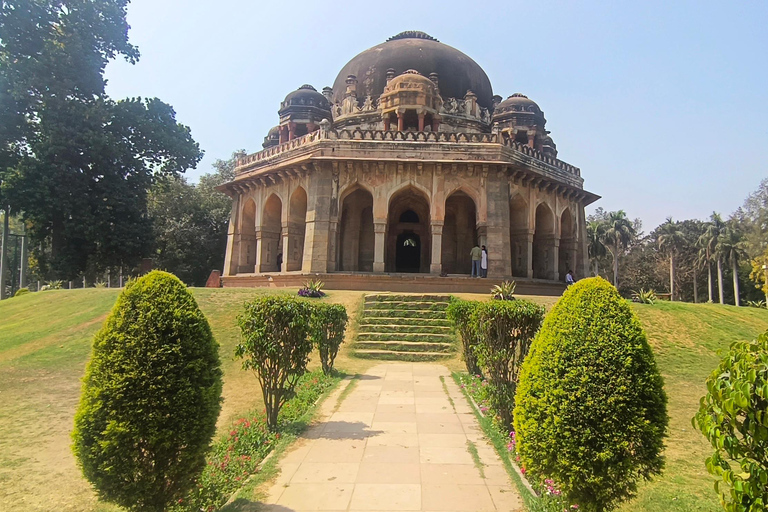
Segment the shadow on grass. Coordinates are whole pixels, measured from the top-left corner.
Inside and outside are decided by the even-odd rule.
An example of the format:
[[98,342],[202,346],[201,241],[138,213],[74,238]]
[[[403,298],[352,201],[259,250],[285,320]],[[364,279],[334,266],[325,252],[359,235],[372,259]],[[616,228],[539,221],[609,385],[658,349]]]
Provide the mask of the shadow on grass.
[[247,499],[243,498],[239,498],[220,510],[223,512],[294,512],[294,509],[274,504],[265,504]]

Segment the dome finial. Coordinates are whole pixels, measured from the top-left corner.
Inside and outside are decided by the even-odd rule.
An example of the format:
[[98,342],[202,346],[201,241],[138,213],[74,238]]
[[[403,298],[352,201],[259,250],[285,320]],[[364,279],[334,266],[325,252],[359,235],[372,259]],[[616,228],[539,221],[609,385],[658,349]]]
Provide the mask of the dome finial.
[[404,31],[398,34],[387,39],[387,43],[389,41],[403,39],[423,39],[432,41],[439,42],[437,39],[421,31],[416,31],[410,30],[408,31]]

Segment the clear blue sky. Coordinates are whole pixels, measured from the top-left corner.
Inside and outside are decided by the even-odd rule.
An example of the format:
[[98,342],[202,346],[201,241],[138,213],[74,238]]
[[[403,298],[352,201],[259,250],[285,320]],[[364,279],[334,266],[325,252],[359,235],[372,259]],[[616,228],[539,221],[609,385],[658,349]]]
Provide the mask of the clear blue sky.
[[258,2],[251,0],[133,0],[129,7],[130,38],[143,54],[137,66],[115,61],[107,67],[108,91],[112,97],[156,96],[176,107],[178,120],[187,125],[207,155],[190,177],[209,171],[212,162],[244,147],[249,153],[259,150],[265,133],[278,122],[277,109],[286,94],[301,85],[330,86],[343,65],[356,54],[404,30],[421,30],[469,55],[485,69],[497,95],[523,92],[543,108],[561,159],[581,167],[586,188],[604,197],[594,205],[610,210],[624,209],[631,218],[641,217],[646,233],[670,215],[676,219],[705,218],[714,210],[729,216],[768,173],[768,1],[565,2],[534,1],[436,2],[400,1],[351,3],[328,1]]

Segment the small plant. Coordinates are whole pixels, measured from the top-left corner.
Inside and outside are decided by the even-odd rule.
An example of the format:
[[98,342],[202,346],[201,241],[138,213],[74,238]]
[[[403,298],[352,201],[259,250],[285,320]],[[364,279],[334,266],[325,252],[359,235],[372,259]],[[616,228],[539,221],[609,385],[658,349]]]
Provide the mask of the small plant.
[[24,287],[22,288],[20,288],[15,292],[14,297],[16,297],[24,295],[30,293],[30,291],[28,288]]
[[314,345],[318,348],[322,365],[323,371],[326,375],[330,375],[333,370],[334,362],[340,346],[344,340],[345,331],[348,320],[346,309],[342,305],[334,304],[319,303],[314,305],[311,320],[311,334]]
[[120,295],[102,328],[94,338],[92,353],[85,375],[73,433],[73,451],[86,478],[92,483],[100,498],[134,511],[163,511],[186,494],[205,466],[205,456],[214,433],[219,412],[222,386],[218,347],[207,321],[192,295],[178,278],[166,272],[154,271],[131,283]]
[[518,454],[522,465],[534,479],[552,479],[571,503],[578,503],[582,511],[601,512],[613,509],[635,495],[638,481],[660,474],[664,464],[662,453],[668,420],[663,382],[644,332],[636,315],[614,287],[601,277],[584,279],[569,287],[547,316],[522,367],[516,398],[514,421]]
[[472,375],[477,375],[481,374],[481,370],[478,364],[475,349],[477,342],[477,334],[474,329],[474,325],[472,321],[472,314],[480,303],[477,301],[462,300],[452,296],[446,312],[447,316],[453,323],[459,334],[462,344],[462,351],[467,370]]
[[318,298],[322,297],[326,295],[322,290],[324,286],[323,282],[319,280],[310,280],[305,283],[305,286],[298,291],[298,295],[303,297]]
[[494,286],[491,290],[491,294],[493,299],[500,300],[516,300],[513,296],[516,286],[516,281],[504,281],[500,284]]
[[43,287],[43,289],[48,290],[55,290],[62,289],[63,285],[63,281],[59,280],[53,280],[49,282]]
[[280,409],[291,396],[298,379],[305,373],[312,347],[310,336],[310,323],[313,307],[308,301],[291,297],[277,296],[266,296],[254,300],[245,304],[245,311],[237,318],[241,331],[241,340],[235,351],[236,356],[243,359],[243,368],[253,370],[257,377],[261,386],[267,417],[267,425],[270,431],[276,431],[278,424],[278,414]]
[[766,410],[768,401],[768,331],[752,342],[736,342],[731,345],[729,352],[706,381],[708,393],[701,401],[700,409],[693,419],[693,425],[704,434],[714,449],[714,453],[706,459],[707,471],[717,477],[715,487],[725,510],[736,512],[758,510],[765,510],[768,500],[768,453],[765,448],[768,437],[768,427],[766,423]]
[[107,283],[103,281],[96,281],[94,284],[94,288],[103,289],[103,288],[107,288]]
[[471,318],[479,340],[475,350],[479,364],[489,379],[489,404],[498,417],[498,421],[507,430],[511,429],[514,404],[520,366],[528,353],[532,341],[544,318],[544,307],[526,300],[519,300],[514,302],[494,301],[479,303]]
[[632,297],[633,301],[644,304],[654,304],[658,299],[656,295],[654,290],[650,289],[649,290],[641,289],[633,293]]
[[745,302],[745,304],[749,307],[766,309],[766,304],[765,300],[752,301],[750,300]]

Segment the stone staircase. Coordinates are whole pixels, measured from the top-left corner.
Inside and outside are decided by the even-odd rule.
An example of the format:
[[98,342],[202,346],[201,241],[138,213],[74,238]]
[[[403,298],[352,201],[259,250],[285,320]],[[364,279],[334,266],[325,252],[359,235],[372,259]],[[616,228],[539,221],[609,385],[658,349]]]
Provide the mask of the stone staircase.
[[373,359],[413,361],[433,361],[453,357],[456,339],[446,313],[449,299],[448,295],[410,295],[381,293],[366,295],[363,312],[360,318],[354,352],[357,357]]

